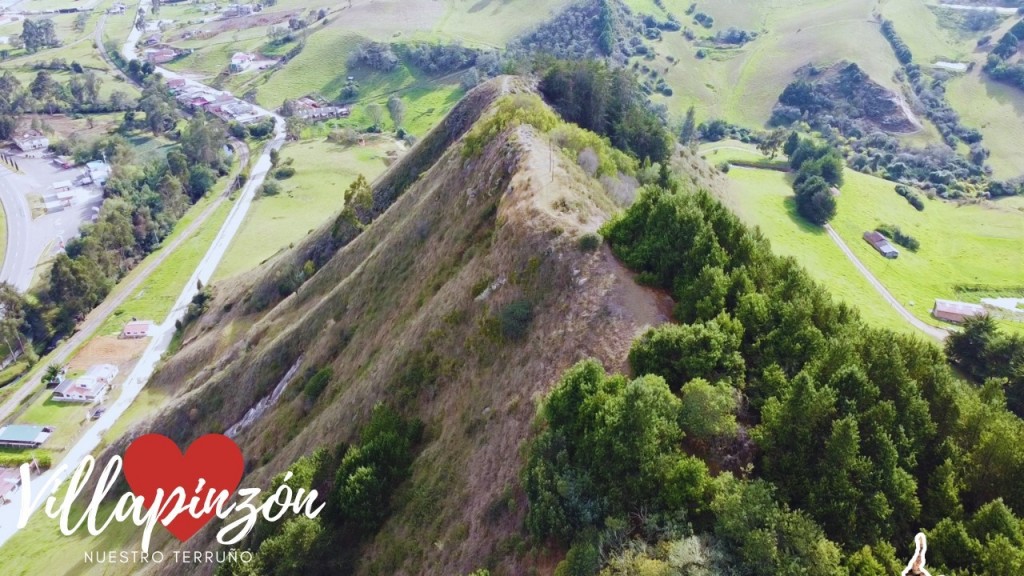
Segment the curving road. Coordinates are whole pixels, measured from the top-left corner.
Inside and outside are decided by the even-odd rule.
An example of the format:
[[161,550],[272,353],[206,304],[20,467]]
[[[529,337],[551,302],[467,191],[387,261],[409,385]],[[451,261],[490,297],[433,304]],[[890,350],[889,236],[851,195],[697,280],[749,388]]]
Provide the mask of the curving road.
[[24,177],[8,169],[6,165],[0,163],[0,203],[5,211],[7,227],[7,244],[0,275],[0,282],[10,283],[19,291],[24,292],[31,281],[31,271],[38,259],[38,253],[35,259],[30,255],[29,245],[32,237],[30,233],[32,226],[31,211],[24,192],[25,183],[19,181]]
[[923,322],[906,309],[867,268],[829,224],[825,224],[825,228],[829,236],[851,262],[885,300],[909,323],[932,338],[942,341],[948,337],[948,331]]

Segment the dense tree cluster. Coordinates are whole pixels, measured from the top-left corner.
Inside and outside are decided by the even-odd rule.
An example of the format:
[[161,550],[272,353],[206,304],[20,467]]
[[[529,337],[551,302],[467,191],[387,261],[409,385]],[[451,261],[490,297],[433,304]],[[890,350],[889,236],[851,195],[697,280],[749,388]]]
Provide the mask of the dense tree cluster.
[[49,115],[64,112],[91,113],[122,111],[133,108],[134,102],[123,91],[115,91],[107,98],[101,97],[102,79],[94,70],[86,70],[77,65],[78,72],[73,71],[77,63],[65,69],[72,71],[66,82],[61,82],[50,68],[40,68],[28,86],[24,86],[18,78],[9,71],[4,71],[0,79],[0,116],[15,118],[20,114],[45,112]]
[[404,53],[413,65],[429,73],[440,73],[445,74],[465,69],[475,65],[478,59],[484,52],[480,50],[465,47],[460,44],[447,44],[419,42],[399,46],[399,50]]
[[1020,89],[1024,89],[1024,62],[1010,60],[1017,54],[1021,40],[1024,36],[1024,20],[1020,20],[1003,35],[989,53],[984,69],[993,79],[1009,84]]
[[965,324],[963,330],[952,334],[946,342],[946,352],[951,362],[980,385],[990,379],[995,379],[998,385],[1005,387],[1008,406],[1015,413],[1024,419],[1024,337],[1017,334],[1007,334],[1000,331],[992,317],[982,316],[969,319]]
[[672,151],[673,143],[664,130],[664,121],[650,107],[631,71],[610,67],[602,62],[588,61],[559,61],[551,64],[543,74],[539,88],[543,96],[565,119],[597,134],[608,137],[614,146],[639,158],[657,162],[667,159]]
[[793,185],[796,196],[796,206],[799,213],[813,223],[821,225],[827,223],[835,215],[837,207],[832,189],[842,186],[844,162],[838,150],[825,143],[816,143],[810,139],[802,139],[797,136],[795,140],[791,138],[787,141],[783,151],[789,156],[789,164],[797,173]]
[[[677,304],[674,316],[681,328],[661,327],[641,337],[630,357],[635,380],[608,374],[589,362],[569,370],[539,412],[541,432],[530,448],[524,481],[530,501],[530,527],[536,534],[574,543],[569,560],[582,563],[595,543],[613,575],[646,559],[671,565],[672,556],[656,552],[691,542],[693,555],[706,570],[725,564],[736,574],[882,574],[898,565],[894,556],[922,527],[931,537],[928,560],[946,573],[1000,573],[998,566],[1017,566],[1024,493],[1016,479],[1024,470],[1024,422],[1006,410],[1003,391],[995,380],[981,390],[966,389],[945,366],[942,351],[916,338],[866,326],[790,259],[775,257],[759,233],[750,231],[706,192],[671,192],[648,185],[634,204],[602,230],[615,254],[652,286],[671,291]],[[716,423],[736,405],[739,428],[720,428],[735,435],[733,460],[715,455],[716,468],[734,471],[708,482],[705,469],[686,456],[694,409]],[[643,482],[627,487],[603,476],[591,454],[617,454],[628,449],[621,478],[665,478],[675,461],[693,465],[685,480],[662,481],[672,490],[643,493]],[[951,340],[951,356],[963,365],[1016,367],[1004,359],[1007,341],[995,338],[989,348],[977,343],[981,330],[968,326],[969,344]],[[602,416],[627,389],[661,397],[655,408],[645,401],[622,402],[632,410],[628,422],[641,427],[632,434],[615,433],[627,420],[621,416]],[[623,531],[658,547],[608,549]],[[739,404],[727,404],[728,394],[713,395],[707,386],[726,387],[744,398]],[[961,359],[954,350],[991,350],[989,357]],[[755,452],[739,452],[744,428],[758,447]],[[686,497],[675,505],[659,498],[680,493]],[[695,544],[686,538],[693,532],[703,535]],[[801,163],[816,162],[810,154]]]
[[[228,562],[218,567],[217,576],[257,576],[306,574],[310,576],[325,576],[352,572],[360,544],[371,537],[390,513],[392,497],[398,485],[408,478],[415,448],[419,442],[423,428],[421,423],[404,419],[393,410],[383,405],[376,405],[360,434],[359,442],[332,450],[322,448],[290,466],[293,476],[286,482],[282,474],[273,480],[273,490],[285,483],[293,489],[317,490],[320,502],[326,499],[326,507],[320,517],[290,516],[276,522],[259,522],[247,538],[246,547],[257,552],[252,562]],[[308,378],[309,385],[321,387],[323,378],[330,378],[330,369],[323,369]]]
[[57,36],[53,20],[49,19],[32,19],[26,18],[23,22],[23,27],[20,40],[23,45],[26,52],[33,53],[43,49],[60,46],[60,41]]
[[380,42],[367,42],[359,45],[350,57],[350,65],[366,67],[372,70],[386,72],[393,71],[400,61],[389,44]]
[[913,56],[909,48],[896,32],[893,24],[891,20],[882,20],[881,29],[883,35],[889,42],[899,62],[903,65],[911,64]]
[[149,253],[157,248],[189,206],[211,189],[219,173],[226,173],[227,165],[224,157],[225,133],[217,123],[197,114],[180,133],[180,147],[168,153],[166,158],[146,164],[136,163],[130,144],[118,135],[76,149],[75,155],[85,161],[105,159],[113,165],[112,175],[103,188],[106,198],[95,223],[83,226],[80,236],[67,242],[66,251],[55,258],[44,289],[39,296],[39,305],[32,328],[33,339],[40,343],[47,343],[71,333],[79,320],[105,297],[113,285]]
[[507,57],[512,61],[529,58],[536,55],[544,55],[567,60],[580,60],[590,58],[608,58],[622,66],[631,55],[648,53],[643,41],[645,26],[642,20],[619,0],[598,0],[593,2],[574,3],[553,19],[508,44],[506,51]]

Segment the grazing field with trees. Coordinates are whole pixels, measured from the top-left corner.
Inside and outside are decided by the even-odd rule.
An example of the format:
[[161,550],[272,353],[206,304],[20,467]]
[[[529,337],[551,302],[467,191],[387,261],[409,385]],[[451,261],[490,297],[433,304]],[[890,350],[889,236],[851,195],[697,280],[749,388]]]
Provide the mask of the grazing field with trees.
[[[898,194],[890,181],[845,169],[840,193],[836,198],[836,214],[831,225],[869,270],[919,319],[935,324],[929,313],[935,298],[974,301],[978,298],[969,287],[983,277],[996,294],[1001,289],[1013,294],[1019,288],[1019,252],[1017,248],[1024,239],[1024,213],[1006,203],[980,200],[961,203],[925,198],[916,191],[925,208],[920,211]],[[792,254],[807,266],[820,281],[822,276],[816,273],[826,251],[842,257],[826,243],[808,243],[805,251],[792,238],[802,224],[793,221],[795,206],[777,195],[782,191],[768,181],[783,183],[793,178],[777,172],[734,168],[725,176],[729,182],[724,191],[728,204],[750,224],[760,226],[771,240],[781,242],[785,254]],[[897,262],[880,258],[873,248],[861,240],[861,234],[883,225],[896,226],[919,243],[918,251],[903,250]],[[706,145],[703,149],[709,160],[717,163],[733,157],[753,159],[760,155],[751,145],[730,142]],[[1008,330],[1021,331],[1021,323],[1001,322]],[[836,284],[826,282],[833,291],[842,291]],[[745,198],[751,198],[752,206],[747,208]]]

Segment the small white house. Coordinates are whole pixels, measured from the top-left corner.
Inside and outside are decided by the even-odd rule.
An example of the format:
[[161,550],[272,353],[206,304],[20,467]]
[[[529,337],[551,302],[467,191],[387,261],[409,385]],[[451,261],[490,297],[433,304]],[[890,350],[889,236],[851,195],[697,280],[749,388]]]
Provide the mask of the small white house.
[[21,150],[26,152],[29,151],[41,149],[48,147],[50,143],[47,137],[37,130],[28,130],[28,131],[15,135],[13,139],[14,144]]
[[103,400],[118,372],[117,367],[111,364],[98,364],[90,367],[85,374],[72,380],[66,380],[54,389],[52,399],[58,402],[91,403]]

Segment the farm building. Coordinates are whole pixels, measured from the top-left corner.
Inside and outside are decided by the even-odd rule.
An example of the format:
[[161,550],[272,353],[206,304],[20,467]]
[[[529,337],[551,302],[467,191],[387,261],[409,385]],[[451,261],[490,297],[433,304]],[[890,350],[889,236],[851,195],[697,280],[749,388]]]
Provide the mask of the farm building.
[[143,338],[148,336],[151,325],[150,321],[144,321],[134,320],[127,323],[121,333],[121,337],[128,339]]
[[955,323],[962,323],[971,317],[987,315],[987,311],[984,306],[977,304],[955,301],[936,299],[932,312],[932,314],[935,318]]
[[49,438],[53,431],[53,428],[48,426],[26,425],[11,424],[0,428],[0,446],[7,446],[23,448],[35,448],[40,446]]
[[877,231],[864,232],[863,239],[871,245],[881,254],[886,258],[891,259],[896,259],[900,252],[894,247],[892,245],[886,237]]
[[233,17],[245,16],[251,14],[255,11],[259,11],[254,4],[229,4],[223,11],[223,15],[228,18]]
[[54,389],[51,399],[60,402],[90,403],[103,400],[107,391],[118,373],[117,367],[110,364],[98,364],[90,367],[83,376],[70,380],[66,380]]
[[185,88],[186,84],[186,80],[182,78],[174,78],[167,81],[167,85],[170,91],[175,94]]
[[40,132],[35,130],[29,130],[13,137],[14,144],[21,150],[25,152],[45,148],[50,145],[47,137]]
[[163,64],[174,60],[178,54],[175,50],[167,48],[162,48],[162,49],[147,51],[145,56],[148,61],[154,64]]

